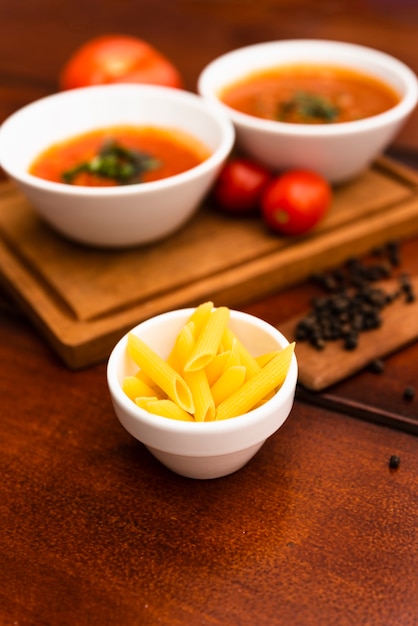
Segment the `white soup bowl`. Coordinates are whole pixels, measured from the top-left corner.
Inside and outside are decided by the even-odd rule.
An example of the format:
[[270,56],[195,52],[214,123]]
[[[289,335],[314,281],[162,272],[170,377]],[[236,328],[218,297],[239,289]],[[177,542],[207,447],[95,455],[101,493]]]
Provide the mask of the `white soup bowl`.
[[[197,210],[202,200],[211,187],[233,146],[235,137],[233,126],[221,110],[197,95],[173,88],[145,85],[120,84],[81,88],[54,94],[26,106],[10,116],[0,128],[0,164],[30,202],[33,208],[49,225],[68,238],[92,246],[116,248],[150,243],[168,236],[185,224]],[[210,155],[206,160],[188,171],[158,181],[112,187],[85,187],[44,180],[29,173],[28,169],[38,155],[53,144],[96,129],[123,125],[160,127],[180,131],[192,136],[207,147]]]
[[[332,183],[344,182],[358,176],[385,150],[405,123],[417,104],[418,92],[418,82],[414,72],[402,62],[387,54],[364,46],[341,42],[319,40],[286,40],[261,43],[234,50],[215,59],[204,68],[198,79],[198,92],[210,102],[218,104],[219,108],[230,117],[235,126],[238,144],[245,153],[274,170],[305,169],[316,171]],[[229,86],[255,72],[294,64],[319,65],[346,68],[368,75],[385,83],[399,94],[399,103],[385,112],[371,117],[348,122],[321,124],[296,124],[258,118],[238,111],[221,102],[221,93]]]

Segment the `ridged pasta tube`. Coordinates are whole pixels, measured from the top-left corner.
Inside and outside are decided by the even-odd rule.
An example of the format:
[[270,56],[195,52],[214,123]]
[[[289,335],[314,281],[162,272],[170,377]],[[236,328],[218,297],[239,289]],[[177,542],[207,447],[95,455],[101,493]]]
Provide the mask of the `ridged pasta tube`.
[[279,388],[283,383],[286,377],[294,351],[295,343],[293,342],[281,351],[256,374],[248,380],[236,391],[227,398],[218,406],[216,414],[216,419],[222,420],[244,414],[252,409],[273,390]]
[[167,395],[171,399],[187,412],[193,414],[194,410],[193,398],[189,387],[181,375],[177,372],[149,346],[133,333],[129,333],[127,343],[127,349],[130,356],[134,361]]
[[212,311],[205,325],[198,336],[190,356],[185,365],[185,371],[195,371],[204,368],[216,355],[223,335],[226,329],[230,315],[230,310],[226,307],[218,307]]

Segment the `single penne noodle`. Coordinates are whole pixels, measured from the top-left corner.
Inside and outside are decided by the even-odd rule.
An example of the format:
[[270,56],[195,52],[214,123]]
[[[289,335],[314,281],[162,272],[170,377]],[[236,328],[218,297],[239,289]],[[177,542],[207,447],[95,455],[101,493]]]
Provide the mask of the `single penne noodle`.
[[184,367],[184,365],[189,355],[194,344],[194,339],[195,325],[193,321],[189,321],[182,328],[177,336],[173,347],[167,361],[177,372],[181,373]]
[[133,360],[167,395],[170,398],[186,411],[192,414],[194,413],[194,408],[192,394],[187,384],[180,374],[177,372],[149,346],[133,333],[128,333],[127,347],[128,353]]
[[175,402],[170,399],[155,399],[155,400],[148,402],[144,408],[151,413],[157,415],[168,418],[185,421],[194,421],[193,417],[187,412],[183,409]]
[[242,343],[239,338],[235,335],[231,329],[227,328],[225,331],[224,336],[222,340],[224,345],[229,347],[231,349],[235,339],[236,344],[236,348],[239,354],[240,359],[240,363],[246,368],[247,372],[247,380],[253,376],[258,373],[261,369],[255,358]]
[[148,410],[148,406],[149,404],[158,400],[158,398],[154,396],[138,396],[135,400],[136,405],[145,410]]
[[205,325],[196,339],[196,342],[190,356],[185,365],[184,371],[195,371],[204,368],[216,355],[223,335],[228,323],[230,315],[230,309],[227,307],[218,307],[212,311]]
[[217,406],[238,389],[245,382],[246,370],[244,366],[234,365],[224,371],[211,387],[211,391],[215,406]]
[[185,365],[195,344],[194,329],[194,322],[189,322],[184,326],[182,330],[179,334],[177,340],[177,351],[178,357],[179,373],[183,374]]
[[225,368],[226,363],[229,357],[229,350],[220,352],[215,356],[205,368],[206,373],[208,380],[210,386],[212,386],[216,380],[220,377]]
[[194,414],[194,418],[196,422],[214,421],[215,417],[215,405],[207,378],[206,373],[204,369],[200,369],[192,372],[184,372],[185,379],[191,391],[195,409]]
[[277,391],[277,389],[275,389],[271,391],[260,401],[252,408],[256,408],[264,404],[274,396]]
[[294,352],[294,342],[293,342],[280,351],[270,362],[250,379],[245,382],[241,387],[222,402],[217,408],[216,419],[222,420],[244,414],[253,409],[266,396],[272,391],[279,388],[283,384],[290,366],[291,359]]
[[240,351],[238,347],[238,341],[236,337],[233,337],[229,352],[228,358],[224,368],[229,368],[235,366],[241,365]]
[[150,387],[154,389],[154,390],[159,388],[158,387],[148,374],[146,374],[143,370],[139,369],[135,375],[135,376],[145,384]]
[[260,355],[256,357],[255,358],[260,367],[263,367],[282,350],[276,350],[271,352]]
[[197,306],[192,313],[188,319],[188,323],[192,322],[194,325],[194,334],[195,338],[199,335],[202,329],[206,324],[213,310],[214,306],[213,302],[207,301]]
[[136,376],[125,376],[122,385],[122,389],[131,400],[135,401],[135,398],[142,396],[151,396],[155,395],[155,390],[151,387],[145,382]]

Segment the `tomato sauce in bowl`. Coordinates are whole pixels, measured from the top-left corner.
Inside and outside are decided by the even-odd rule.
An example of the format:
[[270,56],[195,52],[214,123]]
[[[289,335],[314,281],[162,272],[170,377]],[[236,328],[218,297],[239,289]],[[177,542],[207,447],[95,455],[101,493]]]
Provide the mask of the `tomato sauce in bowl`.
[[319,65],[298,64],[277,67],[255,72],[223,89],[219,95],[221,101],[230,107],[248,115],[281,122],[301,124],[322,124],[348,122],[375,116],[390,109],[399,103],[400,97],[389,85],[372,76],[348,68]]
[[29,169],[29,173],[45,180],[82,186],[113,186],[148,182],[162,179],[182,173],[200,164],[210,156],[210,151],[205,145],[192,136],[178,130],[144,126],[115,126],[95,130],[81,134],[51,146],[36,157]]

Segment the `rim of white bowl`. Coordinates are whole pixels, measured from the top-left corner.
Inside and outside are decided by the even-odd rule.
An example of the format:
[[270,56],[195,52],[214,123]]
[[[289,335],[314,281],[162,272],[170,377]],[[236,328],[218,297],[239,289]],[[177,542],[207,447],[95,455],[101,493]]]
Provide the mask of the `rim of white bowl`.
[[[293,354],[290,367],[285,380],[276,394],[262,406],[239,416],[217,421],[203,422],[192,422],[172,419],[152,414],[134,405],[132,401],[123,391],[118,378],[118,364],[124,356],[126,351],[127,332],[118,342],[113,349],[108,360],[107,369],[107,382],[112,395],[117,398],[119,403],[132,415],[136,414],[138,418],[150,427],[178,434],[196,434],[197,429],[203,432],[209,432],[213,434],[225,434],[248,427],[258,422],[260,414],[264,412],[265,404],[280,404],[283,396],[288,396],[296,385],[298,374],[298,366],[295,354]],[[277,329],[260,318],[243,312],[231,309],[231,314],[236,319],[240,319],[252,322],[256,320],[258,326],[266,330],[268,334],[274,333],[280,341],[283,348],[290,344],[287,338]],[[146,320],[129,331],[134,333],[136,328],[148,322],[152,323],[157,318],[172,317],[174,312],[178,317],[191,314],[196,308],[186,308],[160,314]]]
[[[220,56],[209,63],[202,71],[198,78],[197,87],[199,93],[209,101],[217,104],[236,124],[262,132],[293,136],[307,136],[311,137],[344,135],[360,133],[367,129],[377,128],[388,123],[397,121],[412,112],[418,101],[418,79],[415,73],[404,63],[398,59],[380,50],[358,44],[333,40],[313,39],[291,39],[265,42],[242,47]],[[217,95],[221,89],[245,77],[249,72],[245,70],[236,74],[235,78],[224,81],[216,81],[216,76],[224,63],[256,50],[297,47],[297,46],[326,47],[330,49],[338,49],[347,53],[355,51],[367,55],[370,62],[389,70],[401,80],[405,87],[405,93],[398,104],[384,112],[364,119],[325,125],[294,124],[259,118],[238,111],[223,103]],[[281,62],[276,60],[269,63],[260,63],[257,68],[252,68],[250,72],[267,67],[277,67]],[[302,62],[303,58],[299,57],[293,62]],[[294,61],[286,60],[283,64],[288,65]],[[326,63],[315,59],[312,63]],[[338,66],[338,60],[329,63]],[[354,60],[351,67],[357,67]],[[369,70],[366,74],[373,75]]]
[[[234,144],[235,138],[235,129],[230,119],[215,103],[211,102],[199,95],[185,90],[155,85],[120,83],[84,87],[56,93],[37,100],[19,109],[8,117],[0,126],[0,165],[9,176],[31,186],[48,191],[59,191],[69,195],[78,196],[121,196],[133,194],[149,193],[157,189],[164,189],[191,180],[216,167],[228,156]],[[27,172],[9,166],[7,162],[7,148],[4,144],[3,136],[9,131],[9,127],[15,124],[19,117],[26,115],[31,111],[53,100],[77,98],[84,93],[97,93],[108,91],[134,92],[160,96],[180,102],[190,103],[202,109],[218,123],[222,134],[221,142],[208,158],[194,167],[181,173],[162,179],[139,184],[113,187],[100,187],[74,186],[63,183],[44,180]]]

